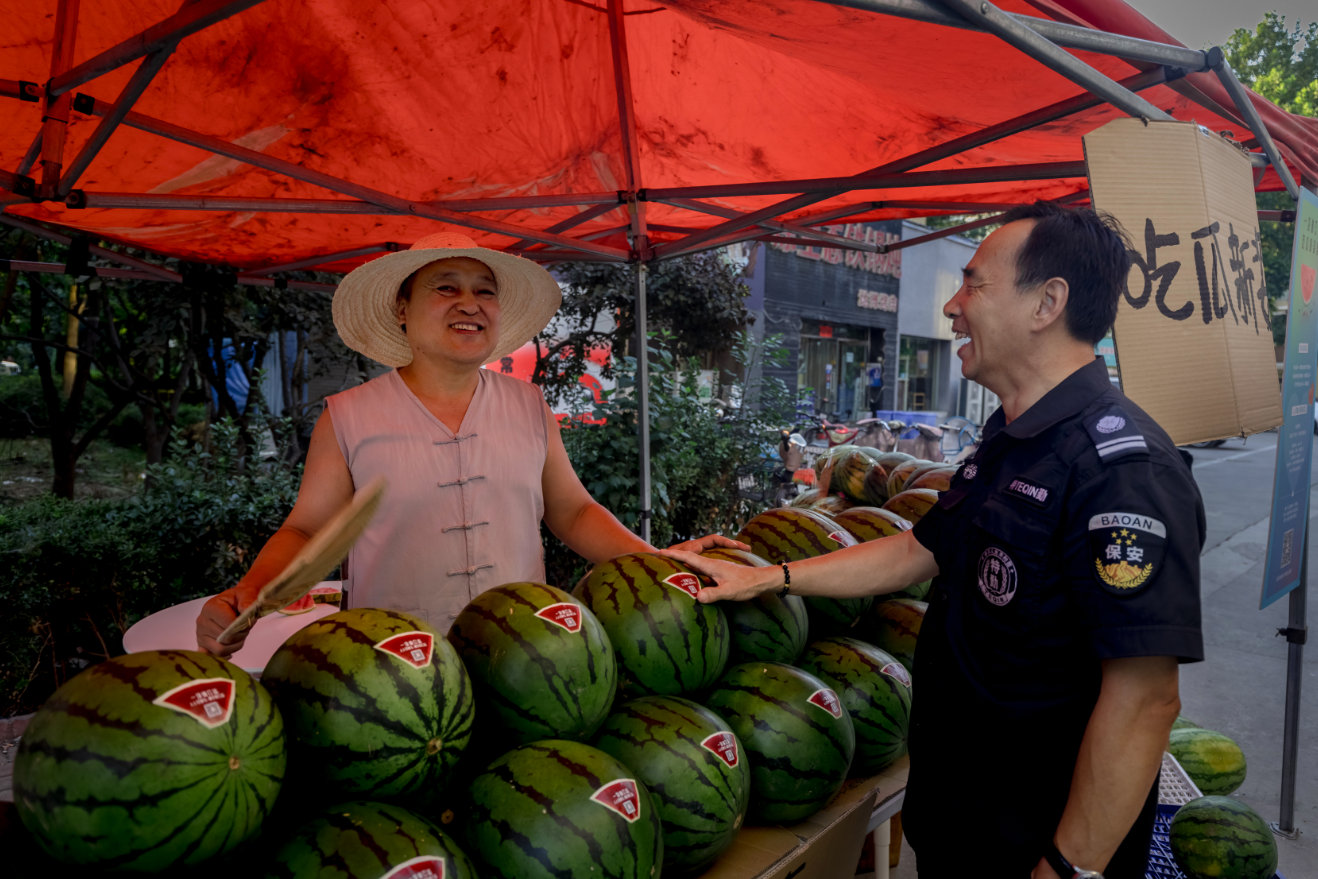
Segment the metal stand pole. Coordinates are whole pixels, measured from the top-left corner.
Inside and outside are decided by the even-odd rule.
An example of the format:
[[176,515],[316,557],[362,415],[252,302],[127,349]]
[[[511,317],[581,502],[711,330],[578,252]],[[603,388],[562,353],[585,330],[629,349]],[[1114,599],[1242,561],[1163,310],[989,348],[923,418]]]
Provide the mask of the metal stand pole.
[[636,297],[637,367],[636,389],[638,409],[639,453],[640,478],[639,491],[640,510],[639,535],[645,542],[650,542],[652,513],[651,496],[649,409],[648,332],[647,326],[646,287],[647,266],[642,262],[637,265]]
[[1279,819],[1273,830],[1290,839],[1298,835],[1294,821],[1301,686],[1303,673],[1303,647],[1307,636],[1306,611],[1308,544],[1306,539],[1302,554],[1300,584],[1289,593],[1289,615],[1287,628],[1278,630],[1288,641],[1286,694],[1283,739],[1283,755]]

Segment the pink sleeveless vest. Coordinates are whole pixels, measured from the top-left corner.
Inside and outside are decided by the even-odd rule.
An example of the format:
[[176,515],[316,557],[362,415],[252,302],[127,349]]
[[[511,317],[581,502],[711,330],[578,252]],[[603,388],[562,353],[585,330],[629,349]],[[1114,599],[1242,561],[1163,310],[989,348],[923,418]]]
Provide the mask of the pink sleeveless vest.
[[434,416],[408,388],[396,370],[326,399],[335,434],[356,486],[362,486],[381,474],[389,483],[377,514],[352,549],[344,566],[344,601],[347,607],[385,607],[421,616],[442,635],[471,599],[487,589],[510,582],[545,579],[539,527],[544,511],[541,480],[547,452],[546,409],[538,387],[482,368],[478,387],[458,432],[453,432]]

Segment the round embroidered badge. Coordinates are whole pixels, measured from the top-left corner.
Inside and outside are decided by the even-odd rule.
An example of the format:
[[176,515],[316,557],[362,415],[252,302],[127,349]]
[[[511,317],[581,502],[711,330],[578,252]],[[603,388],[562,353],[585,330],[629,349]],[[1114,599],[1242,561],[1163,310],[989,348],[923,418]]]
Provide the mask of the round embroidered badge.
[[1096,424],[1096,428],[1100,433],[1107,434],[1113,433],[1121,429],[1127,424],[1123,417],[1116,415],[1108,415],[1100,419]]
[[979,560],[977,581],[981,592],[988,601],[997,606],[1003,606],[1009,603],[1015,595],[1017,587],[1017,571],[1014,562],[1006,552],[996,547],[988,547],[982,553]]

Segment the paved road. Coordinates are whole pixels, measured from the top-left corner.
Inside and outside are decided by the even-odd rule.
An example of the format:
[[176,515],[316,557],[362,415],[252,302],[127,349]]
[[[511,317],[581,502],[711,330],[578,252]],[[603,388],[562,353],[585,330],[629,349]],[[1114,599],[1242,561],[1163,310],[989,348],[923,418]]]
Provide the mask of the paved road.
[[[1276,435],[1269,433],[1227,443],[1218,449],[1191,450],[1195,457],[1194,473],[1204,497],[1209,527],[1203,562],[1203,597],[1206,661],[1181,668],[1183,714],[1202,725],[1219,730],[1235,738],[1245,750],[1250,772],[1237,795],[1270,821],[1279,819],[1287,646],[1275,631],[1288,623],[1288,599],[1281,599],[1265,609],[1259,610],[1275,462]],[[1302,677],[1299,749],[1294,816],[1299,835],[1294,839],[1279,839],[1280,871],[1289,879],[1318,879],[1318,735],[1313,724],[1318,705],[1318,641],[1306,645]],[[1318,517],[1318,494],[1311,488],[1309,538],[1311,569],[1318,564]]]

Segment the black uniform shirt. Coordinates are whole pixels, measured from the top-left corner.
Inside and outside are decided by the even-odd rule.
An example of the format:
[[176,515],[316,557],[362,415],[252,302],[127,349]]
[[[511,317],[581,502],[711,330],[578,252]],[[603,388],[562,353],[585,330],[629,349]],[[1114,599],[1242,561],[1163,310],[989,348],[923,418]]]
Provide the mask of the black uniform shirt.
[[[1060,821],[1081,737],[1099,692],[1101,659],[1172,655],[1185,662],[1202,659],[1198,562],[1206,527],[1201,497],[1180,452],[1157,424],[1110,384],[1104,362],[1098,358],[1063,381],[1009,425],[998,410],[985,427],[985,440],[913,532],[939,563],[915,657],[911,742],[912,766],[903,818],[923,873],[942,856],[975,851],[994,854],[988,875],[1028,875]],[[954,804],[968,794],[979,805],[969,814]],[[1139,830],[1146,854],[1151,810]],[[947,837],[951,815],[958,815],[955,833]],[[968,844],[947,847],[949,837]]]

